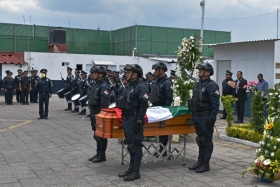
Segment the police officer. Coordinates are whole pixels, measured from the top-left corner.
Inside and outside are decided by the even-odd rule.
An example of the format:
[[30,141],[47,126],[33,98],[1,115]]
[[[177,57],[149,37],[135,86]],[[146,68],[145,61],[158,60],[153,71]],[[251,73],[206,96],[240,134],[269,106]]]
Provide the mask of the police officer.
[[111,74],[112,71],[109,69],[106,70],[106,75],[105,79],[104,79],[107,84],[110,85],[110,83],[108,79]]
[[5,92],[5,90],[4,83],[6,78],[7,78],[10,71],[11,70],[7,70],[5,71],[6,75],[2,80],[2,87],[1,87],[4,92],[5,96],[5,103],[7,103],[7,92]]
[[[232,97],[235,93],[235,89],[228,85],[228,82],[233,82],[232,75],[233,73],[228,70],[226,70],[226,78],[222,83],[222,95],[224,96],[228,95],[232,95]],[[225,108],[223,111],[223,116],[219,119],[226,119],[227,114]]]
[[22,95],[21,99],[22,101],[22,105],[29,105],[28,101],[29,95],[29,93],[31,89],[31,81],[29,77],[27,76],[28,72],[29,71],[25,71],[21,74],[23,75],[19,83],[19,87]]
[[[159,62],[155,64],[151,67],[156,71],[154,73],[157,78],[157,79],[154,84],[151,85],[151,89],[150,102],[151,102],[153,106],[171,106],[171,105],[173,101],[173,93],[172,84],[170,80],[167,76],[165,72],[167,71],[167,67],[163,62]],[[159,136],[159,140],[162,145],[160,147],[159,152],[161,153],[164,149],[168,142],[168,135],[162,135],[164,136]],[[167,156],[167,152],[165,150],[162,156]],[[153,156],[159,156],[156,152]]]
[[16,88],[16,82],[14,78],[12,78],[12,75],[13,73],[9,71],[8,73],[6,70],[7,75],[4,79],[3,83],[4,91],[5,91],[6,103],[8,105],[12,105],[13,103],[13,95],[14,91]]
[[[37,90],[38,88],[39,96],[39,116],[41,116],[37,119],[48,119],[48,112],[49,102],[49,98],[51,98],[53,92],[52,89],[52,81],[48,78],[46,77],[47,71],[46,69],[41,69],[40,74],[41,72],[41,77],[38,82],[36,86]],[[44,104],[46,106],[43,108]]]
[[[67,68],[67,76],[65,81],[63,77],[62,80],[63,81],[65,82],[65,85],[64,90],[66,94],[68,92],[71,91],[71,85],[74,78],[74,76],[72,74],[72,68],[68,67]],[[66,100],[68,104],[68,107],[64,110],[67,111],[71,111],[72,109],[72,102],[71,100],[72,94],[67,94],[66,96]]]
[[33,70],[32,72],[31,70],[32,76],[30,76],[31,84],[30,100],[30,102],[35,103],[39,102],[38,101],[38,91],[36,87],[36,85],[38,81],[41,78],[37,75],[38,71],[37,70]]
[[22,75],[22,69],[18,69],[18,71],[17,69],[18,75],[15,76],[16,86],[16,97],[17,103],[22,102],[21,98],[21,94],[19,86],[19,83],[21,79]]
[[92,67],[90,71],[92,79],[96,82],[92,85],[91,89],[88,94],[88,104],[91,109],[90,112],[91,110],[90,116],[92,129],[94,133],[93,138],[96,142],[97,146],[97,154],[87,160],[94,162],[93,163],[106,161],[106,156],[105,152],[107,147],[107,142],[109,141],[105,138],[99,137],[95,135],[96,125],[96,120],[95,115],[96,115],[101,112],[101,109],[106,108],[108,108],[109,102],[109,87],[105,81],[104,80],[105,74],[106,76],[106,71],[104,67],[102,65],[98,68],[94,66],[95,67]]
[[121,82],[119,76],[119,71],[113,71],[111,75],[114,77],[115,77],[115,83],[114,81],[116,89],[117,91],[120,86],[121,86]]
[[116,102],[117,92],[117,86],[115,81],[116,79],[113,75],[109,75],[108,78],[110,91],[110,95],[109,100],[110,104]]
[[192,111],[194,124],[197,136],[196,141],[199,148],[199,155],[197,163],[189,167],[189,170],[194,170],[198,173],[202,173],[210,170],[209,163],[213,150],[213,138],[214,126],[216,119],[217,114],[219,110],[219,99],[220,97],[218,84],[209,78],[214,74],[214,71],[212,65],[208,63],[203,63],[205,64],[200,64],[195,68],[199,70],[199,76],[200,80],[195,85],[192,98],[188,102],[188,108]]
[[126,71],[126,77],[129,83],[126,87],[122,94],[118,99],[116,104],[118,108],[122,110],[123,123],[123,127],[126,140],[128,144],[127,149],[130,156],[130,162],[128,170],[122,173],[119,173],[118,176],[123,178],[125,182],[126,181],[132,181],[140,178],[140,173],[139,171],[141,163],[142,157],[142,149],[143,133],[144,117],[146,113],[148,106],[149,90],[144,84],[140,82],[139,78],[143,76],[143,71],[141,67],[137,64],[127,64],[124,68]]
[[[79,86],[81,79],[80,75],[80,71],[77,69],[75,69],[75,77],[73,81],[72,80],[71,90],[73,97],[76,93],[77,95],[80,91]],[[74,110],[70,111],[73,113],[77,113],[79,112],[79,108],[80,104],[79,104],[78,100],[74,101],[73,102],[74,106]]]
[[[82,70],[81,73],[81,83],[80,92],[80,96],[82,97],[86,95],[87,95],[88,91],[90,87],[89,83],[88,82],[87,76],[87,72],[86,72]],[[82,115],[86,115],[86,110],[87,106],[85,105],[80,106],[82,107],[82,111],[79,113],[77,114]]]
[[121,78],[121,81],[122,85],[123,86],[119,87],[117,95],[118,98],[122,93],[128,83],[128,82],[125,75],[124,74]]

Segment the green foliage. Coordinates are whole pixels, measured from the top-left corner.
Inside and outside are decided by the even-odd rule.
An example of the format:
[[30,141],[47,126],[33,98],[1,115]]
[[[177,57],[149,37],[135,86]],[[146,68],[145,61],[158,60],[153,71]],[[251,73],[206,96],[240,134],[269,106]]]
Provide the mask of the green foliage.
[[247,140],[258,143],[263,138],[263,134],[262,134],[258,132],[254,131],[253,125],[246,124],[244,125],[235,125],[229,126],[226,128],[226,132],[228,136],[234,137],[242,139]]
[[227,113],[226,120],[228,124],[228,126],[231,126],[232,125],[234,110],[233,105],[237,100],[237,98],[236,98],[231,95],[225,95],[227,96],[222,96],[222,99],[223,105]]
[[252,93],[251,108],[251,118],[250,123],[253,124],[254,130],[260,133],[262,133],[264,129],[265,121],[264,112],[265,104],[262,99],[262,93],[261,91],[257,91],[256,93],[255,91],[253,95]]
[[274,89],[268,89],[268,103],[267,103],[269,107],[268,109],[268,113],[270,118],[276,118],[280,117],[280,101],[279,96],[280,98],[280,92],[277,88],[276,86]]
[[273,123],[274,123],[273,131],[272,132],[272,136],[276,137],[280,137],[280,118],[275,118]]

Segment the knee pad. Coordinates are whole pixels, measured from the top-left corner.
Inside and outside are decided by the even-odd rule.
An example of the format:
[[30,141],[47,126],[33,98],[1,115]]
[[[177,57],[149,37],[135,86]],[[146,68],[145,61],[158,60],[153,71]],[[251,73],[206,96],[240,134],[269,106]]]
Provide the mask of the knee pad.
[[201,136],[196,136],[196,142],[199,147],[202,147],[203,145],[201,138]]
[[201,141],[204,147],[212,146],[213,144],[212,137],[208,137],[202,136],[201,139]]

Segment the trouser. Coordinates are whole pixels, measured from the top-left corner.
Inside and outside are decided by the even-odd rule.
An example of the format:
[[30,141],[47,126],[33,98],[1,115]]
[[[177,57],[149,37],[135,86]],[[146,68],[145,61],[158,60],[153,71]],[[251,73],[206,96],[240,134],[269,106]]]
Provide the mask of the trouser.
[[5,93],[6,98],[7,100],[7,104],[12,104],[13,100],[13,96],[14,90],[13,88],[9,88],[5,90],[7,90]]
[[66,96],[66,100],[68,105],[68,109],[72,109],[72,103],[71,99],[72,97],[72,93],[71,93]]
[[24,103],[28,103],[29,89],[31,89],[27,86],[22,86],[21,93],[21,102]]
[[[162,135],[164,136],[159,136],[159,142],[162,144],[164,145],[162,146],[166,146],[168,142],[168,135]],[[163,148],[161,145],[161,149],[163,149]]]
[[39,113],[40,117],[48,117],[48,113],[49,101],[49,93],[47,92],[39,92]]
[[244,116],[245,105],[245,101],[236,101],[236,107],[238,120],[243,122]]
[[7,101],[7,92],[4,91],[5,97],[5,103],[9,103]]
[[34,86],[30,92],[30,101],[33,102],[38,102],[38,91],[35,86]]
[[74,106],[74,110],[77,111],[79,111],[80,104],[78,100],[78,99],[74,101],[73,102]]
[[198,116],[195,115],[193,116],[194,124],[197,136],[196,139],[197,144],[199,147],[199,157],[209,161],[211,158],[213,151],[214,146],[213,145],[213,140],[212,142],[214,129],[213,125],[212,127],[207,124],[210,117],[210,115]]
[[142,126],[139,132],[140,133],[134,134],[133,129],[133,125],[136,121],[137,120],[132,118],[134,117],[129,118],[123,117],[124,121],[123,122],[123,127],[125,138],[128,144],[127,147],[128,152],[130,156],[130,162],[136,164],[141,164],[142,157],[143,155],[142,150],[143,132],[144,119],[141,121],[143,121]]
[[90,116],[92,129],[94,133],[93,138],[96,142],[96,146],[98,151],[105,152],[107,148],[108,141],[107,138],[103,138],[96,135],[95,136],[96,125],[96,121],[95,114],[94,114],[91,112]]
[[18,89],[16,89],[16,99],[17,101],[21,101],[21,91]]

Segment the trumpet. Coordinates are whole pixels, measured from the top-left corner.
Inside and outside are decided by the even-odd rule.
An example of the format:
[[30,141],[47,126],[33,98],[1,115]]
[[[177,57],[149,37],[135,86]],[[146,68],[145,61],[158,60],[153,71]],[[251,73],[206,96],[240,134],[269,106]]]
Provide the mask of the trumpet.
[[40,73],[40,77],[44,78],[46,75],[45,73]]

